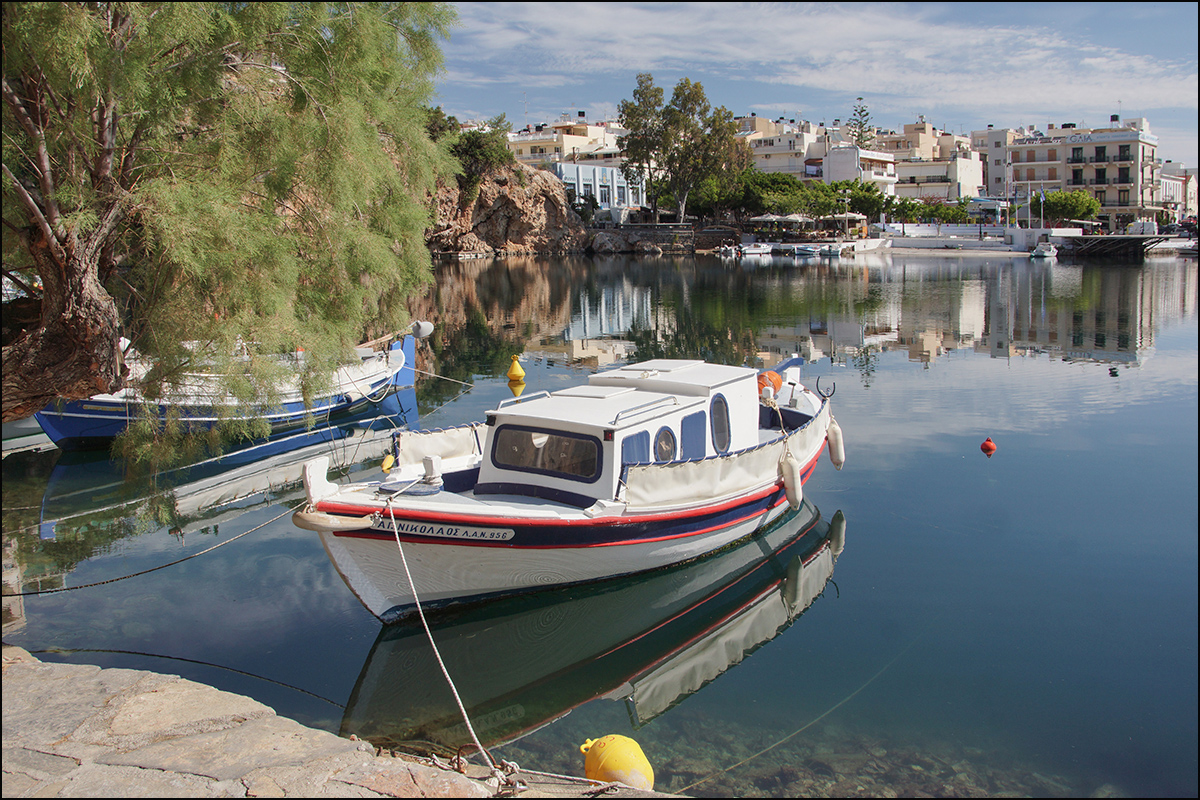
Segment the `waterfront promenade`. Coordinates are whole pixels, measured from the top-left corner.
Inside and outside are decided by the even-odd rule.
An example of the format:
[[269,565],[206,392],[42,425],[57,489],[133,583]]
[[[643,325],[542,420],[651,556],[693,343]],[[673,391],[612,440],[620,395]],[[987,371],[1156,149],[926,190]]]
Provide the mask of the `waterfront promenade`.
[[[175,676],[130,669],[104,669],[95,666],[43,663],[19,647],[3,647],[3,797],[490,797],[496,794],[483,767],[469,767],[467,775],[408,758],[378,752],[371,744],[308,728],[251,699]],[[520,797],[585,797],[601,786],[597,783],[523,773],[518,776],[529,786]],[[612,786],[605,797],[669,797],[663,794]]]

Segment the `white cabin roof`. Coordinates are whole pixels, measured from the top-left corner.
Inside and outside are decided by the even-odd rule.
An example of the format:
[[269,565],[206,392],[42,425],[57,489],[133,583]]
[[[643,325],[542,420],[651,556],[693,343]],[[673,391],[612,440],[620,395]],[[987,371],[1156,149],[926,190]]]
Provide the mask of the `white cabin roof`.
[[548,396],[535,396],[525,401],[503,406],[494,412],[497,422],[553,428],[557,422],[576,430],[606,428],[616,430],[644,423],[649,419],[707,407],[710,397],[734,382],[755,378],[757,374],[754,369],[711,364],[696,360],[659,359],[626,366],[590,376],[589,383],[556,391]]

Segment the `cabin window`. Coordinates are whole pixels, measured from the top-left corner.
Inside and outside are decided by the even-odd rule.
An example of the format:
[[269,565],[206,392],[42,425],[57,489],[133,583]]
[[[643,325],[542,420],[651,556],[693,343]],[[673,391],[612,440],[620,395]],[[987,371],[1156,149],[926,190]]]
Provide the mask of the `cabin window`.
[[648,431],[642,431],[636,434],[625,437],[622,441],[622,464],[641,463],[650,463],[650,436]]
[[658,432],[655,438],[654,449],[654,454],[656,462],[666,462],[674,460],[676,453],[676,438],[671,428],[663,427]]
[[494,464],[501,468],[531,471],[574,480],[594,481],[600,476],[600,444],[595,437],[558,431],[549,431],[517,426],[501,426],[496,432],[491,456]]
[[712,438],[715,450],[720,453],[728,452],[731,440],[729,412],[727,401],[723,396],[718,394],[713,399],[710,407]]
[[706,457],[706,439],[707,427],[704,411],[698,411],[683,418],[681,422],[680,439],[680,458],[685,459],[698,459]]

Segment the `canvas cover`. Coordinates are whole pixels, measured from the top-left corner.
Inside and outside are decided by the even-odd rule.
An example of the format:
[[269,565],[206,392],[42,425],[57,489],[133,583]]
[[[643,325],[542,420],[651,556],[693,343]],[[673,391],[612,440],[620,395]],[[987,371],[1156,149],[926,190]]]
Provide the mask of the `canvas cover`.
[[468,425],[444,429],[428,430],[406,430],[395,433],[398,446],[397,466],[412,465],[420,465],[425,456],[435,455],[445,459],[480,454],[485,437],[485,425],[481,422]]

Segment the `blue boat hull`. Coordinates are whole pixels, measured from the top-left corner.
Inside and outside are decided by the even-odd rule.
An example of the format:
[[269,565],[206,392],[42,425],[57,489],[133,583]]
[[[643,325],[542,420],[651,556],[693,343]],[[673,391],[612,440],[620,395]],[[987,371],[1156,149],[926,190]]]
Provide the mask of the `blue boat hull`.
[[[302,402],[286,403],[277,408],[263,409],[259,415],[269,421],[271,434],[266,441],[303,431],[311,425],[335,425],[370,416],[398,414],[402,411],[397,393],[415,384],[413,365],[415,354],[415,339],[406,337],[391,348],[404,354],[404,366],[387,379],[369,387],[370,397],[342,395],[327,396],[307,409]],[[43,430],[58,447],[65,450],[83,450],[107,448],[141,412],[140,403],[91,399],[79,401],[57,402],[34,414]],[[211,407],[158,404],[156,411],[158,420],[163,423],[173,414],[190,430],[208,430],[221,419]]]

